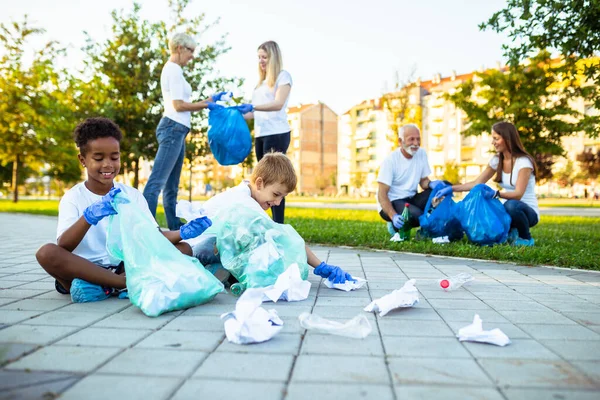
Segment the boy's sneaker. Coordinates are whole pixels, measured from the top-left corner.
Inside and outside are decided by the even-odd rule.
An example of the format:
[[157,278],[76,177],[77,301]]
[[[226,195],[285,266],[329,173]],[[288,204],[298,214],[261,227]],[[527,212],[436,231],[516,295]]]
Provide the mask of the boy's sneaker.
[[72,282],[70,291],[71,295],[71,298],[74,303],[80,303],[100,301],[109,298],[115,289],[107,287],[103,287],[99,285],[93,284],[83,280],[75,278]]
[[534,240],[533,238],[529,239],[523,239],[519,237],[514,241],[513,246],[525,246],[529,247],[534,246],[535,241]]
[[69,294],[69,292],[59,281],[55,279],[55,288],[59,293],[64,295]]
[[518,236],[518,230],[515,228],[511,228],[508,234],[507,241],[509,244],[513,244],[519,237]]
[[387,222],[386,225],[387,225],[387,229],[388,233],[392,236],[396,233],[396,231],[392,223],[393,222]]

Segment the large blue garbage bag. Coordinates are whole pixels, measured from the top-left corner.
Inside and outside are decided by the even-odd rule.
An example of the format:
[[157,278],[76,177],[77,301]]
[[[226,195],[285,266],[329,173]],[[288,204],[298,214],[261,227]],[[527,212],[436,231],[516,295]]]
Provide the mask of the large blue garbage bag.
[[453,200],[451,195],[446,196],[434,209],[432,206],[432,202],[437,192],[443,188],[441,186],[436,190],[432,190],[427,203],[425,207],[424,212],[419,218],[422,233],[427,237],[433,238],[438,237],[448,236],[449,240],[460,240],[463,236],[463,230],[459,221],[456,217],[456,211],[458,206]]
[[244,161],[251,151],[252,141],[248,126],[241,113],[236,109],[232,107],[214,109],[209,112],[209,123],[208,140],[211,151],[220,165],[235,165]]
[[504,243],[507,239],[508,233],[510,228],[511,220],[502,203],[497,199],[484,199],[482,191],[484,184],[479,184],[472,189],[462,202],[458,203],[457,212],[457,217],[469,240],[475,244],[488,245]]

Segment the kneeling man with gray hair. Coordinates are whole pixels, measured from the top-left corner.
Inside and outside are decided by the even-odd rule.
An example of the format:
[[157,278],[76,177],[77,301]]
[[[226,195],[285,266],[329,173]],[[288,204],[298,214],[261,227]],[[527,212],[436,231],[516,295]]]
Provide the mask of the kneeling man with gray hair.
[[[419,127],[413,124],[409,124],[401,127],[399,131],[400,146],[385,158],[380,168],[378,176],[378,191],[377,195],[379,215],[387,222],[389,227],[396,231],[402,228],[404,222],[400,215],[408,202],[410,215],[409,222],[411,227],[419,227],[419,216],[422,215],[431,191],[439,185],[447,185],[443,182],[438,180],[431,181],[428,177],[431,173],[426,152],[419,147],[421,141]],[[419,184],[424,191],[417,194]]]

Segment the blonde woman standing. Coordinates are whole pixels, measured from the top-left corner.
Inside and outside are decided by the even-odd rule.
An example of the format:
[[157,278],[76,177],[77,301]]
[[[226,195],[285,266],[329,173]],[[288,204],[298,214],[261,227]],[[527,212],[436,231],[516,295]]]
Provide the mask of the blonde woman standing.
[[[246,119],[255,119],[255,149],[257,160],[261,160],[265,154],[272,151],[286,153],[290,143],[290,128],[287,117],[286,109],[292,85],[291,75],[283,69],[282,57],[280,49],[277,43],[273,41],[268,41],[258,46],[258,64],[259,80],[252,97],[252,104],[244,104],[238,107]],[[273,221],[280,223],[284,223],[285,198],[280,205],[272,207]]]
[[197,102],[191,102],[192,88],[184,76],[183,69],[194,57],[196,42],[192,37],[184,33],[175,33],[169,41],[170,57],[162,69],[160,83],[163,99],[164,112],[156,130],[156,135],[159,145],[151,173],[143,193],[152,215],[156,216],[159,193],[163,191],[163,204],[169,230],[178,230],[182,224],[180,219],[176,217],[176,204],[180,178],[185,152],[185,139],[191,128],[191,113],[207,108],[211,109],[218,106],[214,102],[219,100],[226,92],[221,92],[213,95],[208,99]]

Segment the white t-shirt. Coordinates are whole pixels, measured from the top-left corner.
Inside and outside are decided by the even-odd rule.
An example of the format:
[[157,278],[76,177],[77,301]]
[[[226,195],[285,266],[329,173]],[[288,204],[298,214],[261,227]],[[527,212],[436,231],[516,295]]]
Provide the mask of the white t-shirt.
[[[511,174],[502,171],[502,180],[499,185],[507,192],[513,192],[517,188],[515,187],[518,177],[519,171],[523,168],[530,168],[532,172],[530,176],[524,193],[521,200],[535,211],[539,219],[539,210],[537,198],[535,194],[535,177],[533,173],[533,165],[530,159],[526,157],[518,157],[514,163],[512,174],[512,182],[511,179]],[[489,165],[492,169],[497,170],[499,161],[498,155],[496,155],[490,160]],[[506,199],[499,199],[505,203]]]
[[[290,131],[290,127],[288,122],[286,110],[289,98],[289,95],[280,111],[254,111],[255,127],[255,137],[260,137],[277,134],[285,133]],[[254,90],[252,100],[252,105],[260,105],[269,103],[275,101],[275,95],[279,87],[287,84],[292,86],[292,79],[290,74],[286,71],[282,70],[277,77],[274,88],[270,88],[264,80],[262,85]]]
[[[103,197],[92,192],[81,182],[66,192],[60,201],[57,231],[57,239],[81,217],[85,209],[92,204],[100,200]],[[82,240],[72,253],[88,260],[96,264],[104,266],[117,265],[120,261],[109,256],[106,249],[107,233],[109,218],[107,217],[99,221],[97,225],[92,225]],[[132,203],[137,204],[144,211],[154,219],[149,210],[147,202],[141,193],[137,189],[115,182],[114,186],[120,189]]]
[[[431,173],[426,152],[421,147],[412,158],[408,159],[404,156],[400,147],[385,158],[380,168],[377,181],[386,185],[390,186],[388,197],[390,201],[411,197],[416,195],[418,186],[420,181],[430,175]],[[382,208],[378,201],[378,211],[381,211]]]
[[164,109],[163,116],[167,117],[191,129],[191,112],[187,111],[177,112],[173,105],[173,100],[182,100],[185,102],[190,102],[192,91],[191,85],[185,80],[181,66],[171,61],[167,61],[162,70],[161,75],[161,89],[163,97]]
[[204,214],[211,218],[220,210],[226,207],[230,207],[234,204],[238,204],[252,209],[259,210],[264,213],[265,211],[260,206],[258,202],[252,198],[248,180],[244,180],[237,186],[229,189],[224,192],[220,193],[206,201],[202,206]]

